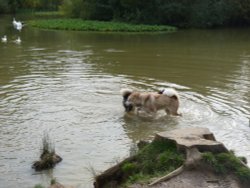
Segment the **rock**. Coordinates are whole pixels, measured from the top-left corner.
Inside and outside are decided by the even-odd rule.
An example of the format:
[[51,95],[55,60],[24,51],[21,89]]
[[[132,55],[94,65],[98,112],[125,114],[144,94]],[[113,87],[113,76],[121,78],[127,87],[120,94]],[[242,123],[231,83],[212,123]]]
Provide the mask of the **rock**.
[[32,168],[36,170],[37,171],[39,171],[52,168],[58,163],[62,161],[62,158],[58,155],[53,152],[51,153],[47,152],[49,153],[44,153],[40,156],[40,160],[39,161],[35,161],[32,166]]
[[94,187],[96,188],[111,187],[119,187],[118,185],[123,178],[123,172],[121,171],[121,167],[124,163],[133,161],[134,160],[134,156],[131,156],[123,161],[108,169],[99,175],[95,177]]

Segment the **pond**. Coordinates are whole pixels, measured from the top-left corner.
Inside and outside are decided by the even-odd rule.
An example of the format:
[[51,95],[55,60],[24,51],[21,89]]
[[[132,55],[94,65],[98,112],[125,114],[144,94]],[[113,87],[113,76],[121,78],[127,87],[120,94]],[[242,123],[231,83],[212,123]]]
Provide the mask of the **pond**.
[[[93,175],[102,171],[130,155],[139,140],[151,140],[157,132],[186,127],[207,127],[213,132],[217,140],[222,142],[230,149],[234,150],[237,155],[246,156],[250,162],[250,48],[250,29],[190,30],[181,30],[174,33],[146,33],[142,34],[130,33],[96,33],[69,31],[44,30],[32,28],[27,25],[20,32],[13,29],[11,16],[1,16],[0,21],[0,36],[7,35],[8,43],[0,43],[0,187],[33,187],[37,184],[48,185],[52,177],[63,184],[86,188],[92,187]],[[160,113],[156,118],[144,118],[125,114],[122,104],[122,98],[119,92],[121,88],[129,88],[142,91],[155,91],[168,87],[176,88],[180,96],[180,112],[184,115],[180,117],[166,116]],[[31,168],[32,162],[39,158],[42,144],[42,139],[45,133],[49,134],[57,153],[64,159],[54,169],[40,172],[36,172]],[[19,44],[12,42],[19,36],[23,42]]]

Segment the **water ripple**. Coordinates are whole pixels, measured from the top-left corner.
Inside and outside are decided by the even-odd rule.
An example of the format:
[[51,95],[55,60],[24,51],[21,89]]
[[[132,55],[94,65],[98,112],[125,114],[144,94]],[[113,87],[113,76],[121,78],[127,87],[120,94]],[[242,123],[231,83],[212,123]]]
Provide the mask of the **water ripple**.
[[[120,40],[116,45],[97,42],[93,43],[92,38],[84,37],[73,38],[78,35],[86,35],[74,32],[71,37],[75,40],[63,38],[67,42],[58,44],[56,39],[45,45],[45,41],[40,39],[39,45],[35,42],[30,45],[25,46],[25,42],[21,47],[11,49],[15,57],[4,48],[1,52],[0,118],[0,180],[4,187],[15,187],[19,181],[21,185],[34,185],[51,179],[51,172],[35,173],[30,167],[33,161],[39,157],[41,142],[44,132],[48,132],[52,138],[57,152],[65,159],[53,171],[53,175],[65,184],[83,187],[92,187],[91,174],[85,169],[89,164],[99,172],[113,164],[114,158],[122,158],[129,155],[130,144],[134,144],[141,139],[152,139],[156,132],[186,127],[208,127],[215,135],[216,139],[225,143],[228,148],[236,150],[236,154],[244,155],[250,160],[249,133],[250,106],[249,99],[250,78],[249,55],[244,47],[245,53],[236,57],[232,55],[234,50],[218,52],[217,43],[209,49],[200,44],[201,39],[195,44],[190,43],[181,50],[182,45],[176,45],[177,38],[170,44],[173,36],[165,38],[166,42],[154,43],[155,39],[147,36],[147,44],[136,43],[136,48],[130,43],[127,49],[125,43],[122,44],[122,51]],[[166,116],[164,112],[160,112],[155,116],[141,117],[125,114],[122,104],[122,97],[119,92],[121,88],[130,88],[142,91],[156,91],[168,87],[173,87],[179,92],[181,117]],[[45,31],[54,38],[54,31]],[[60,38],[60,31],[56,36]],[[130,42],[134,41],[128,37]]]

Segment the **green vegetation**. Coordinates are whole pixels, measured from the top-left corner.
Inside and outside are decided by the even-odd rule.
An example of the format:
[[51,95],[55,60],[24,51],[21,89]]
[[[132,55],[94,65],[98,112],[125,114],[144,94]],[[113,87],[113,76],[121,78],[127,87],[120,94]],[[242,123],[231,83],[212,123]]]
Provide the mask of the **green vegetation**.
[[53,185],[57,183],[56,178],[52,178],[50,182],[51,185]]
[[43,18],[51,18],[49,19],[53,18],[57,18],[64,17],[64,14],[62,12],[56,11],[37,11],[32,14],[36,17]]
[[[50,182],[50,185],[54,185],[57,184],[56,178],[52,178]],[[37,184],[33,187],[36,188],[44,188],[46,187],[41,184]]]
[[248,25],[250,22],[250,0],[180,0],[176,1],[170,0],[152,0],[150,1],[140,0],[69,0],[64,0],[60,8],[68,17],[79,18],[90,20],[102,20],[106,21],[115,20],[132,23],[155,24],[163,24],[172,25],[180,27],[214,27],[225,26]]
[[150,180],[150,178],[161,176],[170,172],[176,169],[182,165],[184,161],[184,155],[178,152],[174,143],[171,143],[167,141],[153,141],[152,143],[147,145],[141,149],[140,149],[138,153],[135,157],[133,161],[127,162],[122,165],[121,169],[123,173],[124,180],[124,184],[131,184],[135,182],[146,182]]
[[33,187],[36,188],[43,188],[45,187],[40,184],[37,184]]
[[207,152],[202,154],[203,160],[205,163],[212,167],[212,168],[216,173],[221,174],[227,174],[232,173],[236,175],[243,183],[250,183],[250,169],[246,167],[242,164],[241,158],[236,157],[233,153],[225,153],[213,154],[209,152]]
[[86,20],[112,21],[141,24],[164,25],[171,25],[179,27],[198,27],[207,28],[227,26],[249,26],[250,22],[250,0],[180,0],[176,1],[170,0],[153,0],[149,1],[141,0],[0,0],[0,13],[13,13],[25,10],[38,11],[61,11],[69,18],[80,18]]
[[40,10],[53,11],[58,10],[59,6],[62,4],[63,0],[0,0],[0,14],[3,13],[15,13],[20,11],[21,10],[31,10],[42,11]]
[[48,20],[36,20],[30,21],[30,25],[35,27],[47,29],[52,29],[69,30],[90,31],[103,31],[122,32],[120,31],[127,32],[146,32],[165,31],[175,31],[176,29],[177,28],[168,26],[150,25],[141,25],[143,24],[137,25],[124,23],[116,22],[93,21],[86,21],[79,19],[52,19]]

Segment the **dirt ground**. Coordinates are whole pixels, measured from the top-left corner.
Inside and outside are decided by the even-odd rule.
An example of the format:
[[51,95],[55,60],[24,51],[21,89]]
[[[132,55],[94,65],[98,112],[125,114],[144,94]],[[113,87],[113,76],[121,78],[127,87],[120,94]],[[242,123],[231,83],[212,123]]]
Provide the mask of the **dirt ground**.
[[236,179],[231,175],[223,176],[219,176],[214,173],[210,171],[194,170],[185,170],[185,171],[169,180],[158,184],[153,186],[141,185],[137,184],[130,187],[131,188],[183,188],[245,188],[250,187],[250,186],[245,185],[240,185]]

